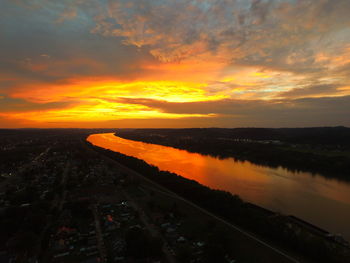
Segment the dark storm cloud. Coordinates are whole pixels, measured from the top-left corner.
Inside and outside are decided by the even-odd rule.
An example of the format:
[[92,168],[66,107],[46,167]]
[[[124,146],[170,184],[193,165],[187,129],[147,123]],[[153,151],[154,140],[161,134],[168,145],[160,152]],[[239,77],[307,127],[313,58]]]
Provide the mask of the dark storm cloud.
[[283,92],[276,94],[277,97],[294,98],[303,98],[312,96],[317,95],[317,96],[324,95],[328,95],[337,93],[337,89],[342,86],[340,85],[328,84],[329,85],[326,84],[322,85],[313,85],[308,87],[302,88],[293,89],[285,92]]
[[47,110],[51,110],[58,109],[67,108],[75,103],[74,101],[59,102],[47,103],[35,103],[27,101],[23,99],[10,98],[4,95],[0,95],[0,111],[1,113],[5,113],[12,112],[10,113],[19,112],[36,111]]
[[230,120],[237,123],[267,123],[275,127],[283,124],[289,126],[297,125],[298,126],[303,125],[307,126],[314,125],[321,125],[322,121],[330,125],[341,125],[350,125],[350,106],[350,96],[342,97],[307,98],[299,99],[288,99],[268,101],[256,100],[237,100],[229,99],[217,101],[196,102],[178,103],[146,99],[137,99],[121,98],[116,101],[131,104],[136,104],[158,109],[164,112],[170,113],[193,114],[217,114],[218,118]]

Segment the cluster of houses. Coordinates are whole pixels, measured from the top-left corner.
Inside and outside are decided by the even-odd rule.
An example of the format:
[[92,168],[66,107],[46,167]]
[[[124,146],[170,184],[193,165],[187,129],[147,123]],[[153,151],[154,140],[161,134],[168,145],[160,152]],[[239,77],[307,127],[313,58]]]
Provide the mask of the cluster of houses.
[[204,250],[206,245],[206,242],[200,238],[195,239],[186,237],[187,235],[182,228],[183,222],[184,219],[178,216],[171,212],[169,213],[161,213],[158,212],[154,213],[153,212],[151,217],[155,224],[159,229],[166,241],[167,248],[173,256],[177,257],[178,251],[179,248],[185,246],[191,251],[192,257],[192,262],[202,262]]
[[107,248],[109,255],[113,262],[127,262],[126,249],[127,244],[125,238],[125,234],[128,229],[136,227],[141,227],[141,223],[139,219],[135,210],[129,205],[127,201],[123,201],[116,203],[109,203],[101,204],[99,207],[100,225],[101,223],[102,234],[108,247]]
[[[64,263],[73,262],[88,263],[101,262],[105,262],[108,256],[114,262],[129,262],[126,253],[126,245],[125,234],[127,230],[135,227],[140,228],[142,224],[139,220],[134,209],[129,205],[127,201],[123,201],[118,203],[107,203],[96,205],[97,220],[91,217],[88,222],[84,222],[84,227],[73,227],[70,221],[71,215],[64,215],[56,231],[51,235],[49,248],[51,252],[51,262],[60,262]],[[96,221],[99,226],[97,228]],[[62,214],[68,214],[64,212]]]
[[55,236],[52,240],[51,249],[53,253],[52,259],[53,258],[52,262],[69,262],[68,257],[76,259],[80,258],[80,262],[98,262],[98,251],[96,235],[94,230],[92,230],[87,233],[81,233],[76,229],[72,229],[67,227],[61,226],[58,230]]
[[[8,184],[3,190],[9,189],[8,190],[0,193],[0,207],[4,208],[15,205],[28,206],[28,201],[21,204],[16,204],[10,203],[14,196],[19,195],[29,187],[34,187],[39,199],[34,201],[47,200],[53,197],[53,193],[52,192],[55,185],[55,181],[58,176],[58,174],[62,172],[64,166],[64,162],[62,161],[61,156],[55,156],[54,152],[50,152],[46,157],[46,162],[41,161],[43,160],[38,159],[35,164],[28,170],[24,176],[24,178],[29,176],[32,178],[28,181],[24,180],[17,180],[12,184]],[[48,165],[48,163],[52,164],[54,165]]]
[[61,220],[61,223],[53,233],[52,233],[50,241],[49,248],[51,252],[51,262],[77,262],[88,263],[99,262],[99,256],[98,243],[96,233],[95,222],[92,216],[88,221],[84,223],[84,227],[74,227],[70,224],[69,220]]

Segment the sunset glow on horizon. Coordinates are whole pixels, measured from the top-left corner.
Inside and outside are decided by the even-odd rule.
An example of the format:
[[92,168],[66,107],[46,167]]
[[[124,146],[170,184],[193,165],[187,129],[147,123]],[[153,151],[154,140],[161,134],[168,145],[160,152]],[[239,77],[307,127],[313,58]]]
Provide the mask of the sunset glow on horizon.
[[47,0],[25,1],[0,0],[0,128],[39,127],[228,127],[250,126],[290,127],[350,125],[350,2],[346,0],[249,0],[223,1],[201,0],[192,1],[178,0],[87,0],[59,1]]

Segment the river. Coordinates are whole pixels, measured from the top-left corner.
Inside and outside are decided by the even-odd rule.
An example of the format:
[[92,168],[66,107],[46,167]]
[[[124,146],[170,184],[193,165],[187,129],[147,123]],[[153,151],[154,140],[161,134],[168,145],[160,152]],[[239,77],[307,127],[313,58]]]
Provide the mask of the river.
[[166,170],[196,181],[211,188],[224,190],[239,195],[242,199],[283,214],[293,215],[333,233],[341,234],[346,240],[350,241],[350,183],[305,172],[293,172],[283,168],[273,168],[257,165],[247,161],[237,161],[232,158],[221,159],[196,153],[192,153],[174,148],[124,139],[116,136],[112,133],[92,134],[86,139],[94,145],[117,152],[142,159],[148,163],[156,166],[161,170]]

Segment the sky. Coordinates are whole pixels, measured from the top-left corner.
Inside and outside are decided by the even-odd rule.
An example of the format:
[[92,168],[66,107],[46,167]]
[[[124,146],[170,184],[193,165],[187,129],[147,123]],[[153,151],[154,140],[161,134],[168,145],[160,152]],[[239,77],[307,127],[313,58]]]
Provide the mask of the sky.
[[0,0],[0,128],[42,127],[119,128],[131,127],[279,127],[350,126],[350,0],[59,0]]

